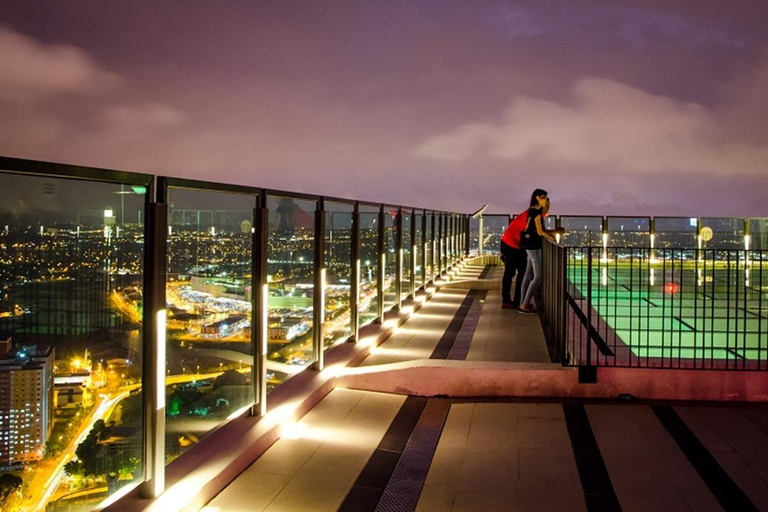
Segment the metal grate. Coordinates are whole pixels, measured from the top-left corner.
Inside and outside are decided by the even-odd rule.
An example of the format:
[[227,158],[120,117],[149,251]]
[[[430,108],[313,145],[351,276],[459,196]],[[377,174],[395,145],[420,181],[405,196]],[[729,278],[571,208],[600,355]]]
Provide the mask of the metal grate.
[[379,512],[395,512],[414,511],[418,503],[443,427],[451,406],[451,400],[440,398],[429,399],[412,433],[378,504],[375,510]]

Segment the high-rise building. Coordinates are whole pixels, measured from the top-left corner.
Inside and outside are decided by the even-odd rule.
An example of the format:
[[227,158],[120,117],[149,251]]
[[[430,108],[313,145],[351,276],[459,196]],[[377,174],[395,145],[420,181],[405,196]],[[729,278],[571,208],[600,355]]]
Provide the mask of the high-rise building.
[[33,345],[19,347],[0,359],[0,465],[12,465],[38,461],[43,458],[44,449],[53,425],[54,357],[54,350],[50,347],[44,349]]

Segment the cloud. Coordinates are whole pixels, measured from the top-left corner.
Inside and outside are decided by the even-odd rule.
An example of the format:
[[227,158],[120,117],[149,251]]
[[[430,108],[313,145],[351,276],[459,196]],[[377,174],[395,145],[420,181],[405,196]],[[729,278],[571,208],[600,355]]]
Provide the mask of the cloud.
[[520,6],[500,5],[487,10],[483,17],[489,25],[501,28],[506,36],[515,38],[518,37],[532,37],[540,35],[545,31],[540,21],[534,18],[532,14],[524,8]]
[[27,101],[46,98],[65,93],[92,93],[111,88],[122,80],[118,75],[101,69],[90,55],[77,47],[61,44],[45,45],[1,25],[0,27],[0,96],[9,101]]
[[113,106],[106,108],[103,114],[104,120],[111,124],[121,126],[137,126],[144,127],[153,125],[170,126],[179,125],[183,124],[185,119],[184,114],[180,111],[167,105],[156,103],[141,105],[133,105]]
[[680,102],[668,97],[655,95],[637,88],[610,80],[597,78],[584,78],[576,82],[572,92],[573,100],[571,105],[525,96],[517,96],[498,122],[468,123],[429,138],[416,148],[415,157],[445,162],[465,163],[470,160],[529,161],[591,168],[595,170],[627,170],[637,172],[660,172],[669,171],[753,174],[765,174],[768,160],[768,146],[740,141],[729,141],[722,134],[716,117],[705,107],[692,103]]

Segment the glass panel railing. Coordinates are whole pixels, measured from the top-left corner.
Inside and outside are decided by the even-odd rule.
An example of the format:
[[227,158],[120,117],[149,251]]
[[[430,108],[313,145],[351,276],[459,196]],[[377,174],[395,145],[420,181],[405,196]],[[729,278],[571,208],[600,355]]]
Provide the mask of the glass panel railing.
[[744,234],[745,222],[743,218],[701,218],[699,231],[701,240],[702,249],[738,250],[745,248]]
[[565,246],[598,246],[602,245],[602,217],[574,216],[560,216],[561,227],[566,231],[561,240],[561,244]]
[[748,220],[749,232],[749,245],[751,250],[768,250],[768,218],[752,218]]
[[414,239],[412,244],[413,248],[413,257],[415,261],[414,267],[415,271],[414,281],[416,289],[422,288],[425,284],[423,270],[423,239],[424,234],[423,229],[423,224],[424,216],[422,211],[417,211],[414,215]]
[[378,306],[377,288],[378,284],[378,270],[380,259],[378,246],[379,240],[379,207],[359,205],[360,223],[360,282],[359,305],[359,325],[363,326],[372,322],[377,318]]
[[426,253],[426,275],[427,281],[431,281],[433,279],[435,266],[433,261],[434,255],[434,233],[433,226],[435,218],[433,212],[427,212],[426,215],[425,249]]
[[0,173],[0,333],[0,460],[21,482],[22,495],[7,493],[7,509],[42,510],[65,506],[88,510],[122,487],[139,483],[142,478],[143,410],[141,404],[142,371],[144,232],[146,186]]
[[471,216],[469,226],[469,255],[473,257],[479,255],[479,247],[480,237],[479,228],[480,222],[478,218],[472,217]]
[[[650,247],[650,217],[607,217],[607,237],[604,241],[606,245],[618,248],[646,248]],[[616,254],[618,258],[627,257],[632,251],[624,251],[617,249]]]
[[199,189],[168,187],[168,260],[166,288],[167,321],[166,434],[166,461],[172,460],[208,435],[235,412],[253,403],[251,323],[252,290],[251,285],[252,236],[254,196]]
[[654,246],[662,257],[666,249],[677,249],[694,248],[698,245],[696,236],[698,223],[698,218],[668,217],[654,217]]
[[340,341],[346,340],[352,333],[352,320],[350,308],[352,269],[352,226],[354,205],[350,204],[326,201],[325,206],[326,213],[325,232],[325,286],[324,309],[325,314],[323,339],[325,346],[330,346]]
[[412,236],[411,225],[413,218],[411,210],[402,210],[402,263],[401,286],[401,300],[406,299],[411,292],[411,269],[412,247]]
[[267,356],[268,379],[278,385],[314,362],[313,350],[314,286],[315,217],[316,201],[285,196],[270,196],[267,201],[269,212],[269,229],[267,263],[268,281],[268,347]]
[[384,311],[391,309],[397,303],[396,290],[397,265],[396,242],[397,231],[396,226],[396,220],[398,212],[398,208],[393,206],[384,206],[385,232],[385,242],[384,253],[385,267],[383,289],[384,297],[383,301]]
[[510,219],[509,215],[504,214],[500,215],[483,215],[483,254],[500,254],[500,244],[502,235],[510,223]]

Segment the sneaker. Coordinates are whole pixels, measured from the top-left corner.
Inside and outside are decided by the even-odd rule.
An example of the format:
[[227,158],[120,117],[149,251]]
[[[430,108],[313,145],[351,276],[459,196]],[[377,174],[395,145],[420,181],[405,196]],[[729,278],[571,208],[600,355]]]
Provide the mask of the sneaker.
[[538,310],[534,308],[529,308],[521,307],[517,310],[520,314],[529,315],[534,315],[538,314]]

